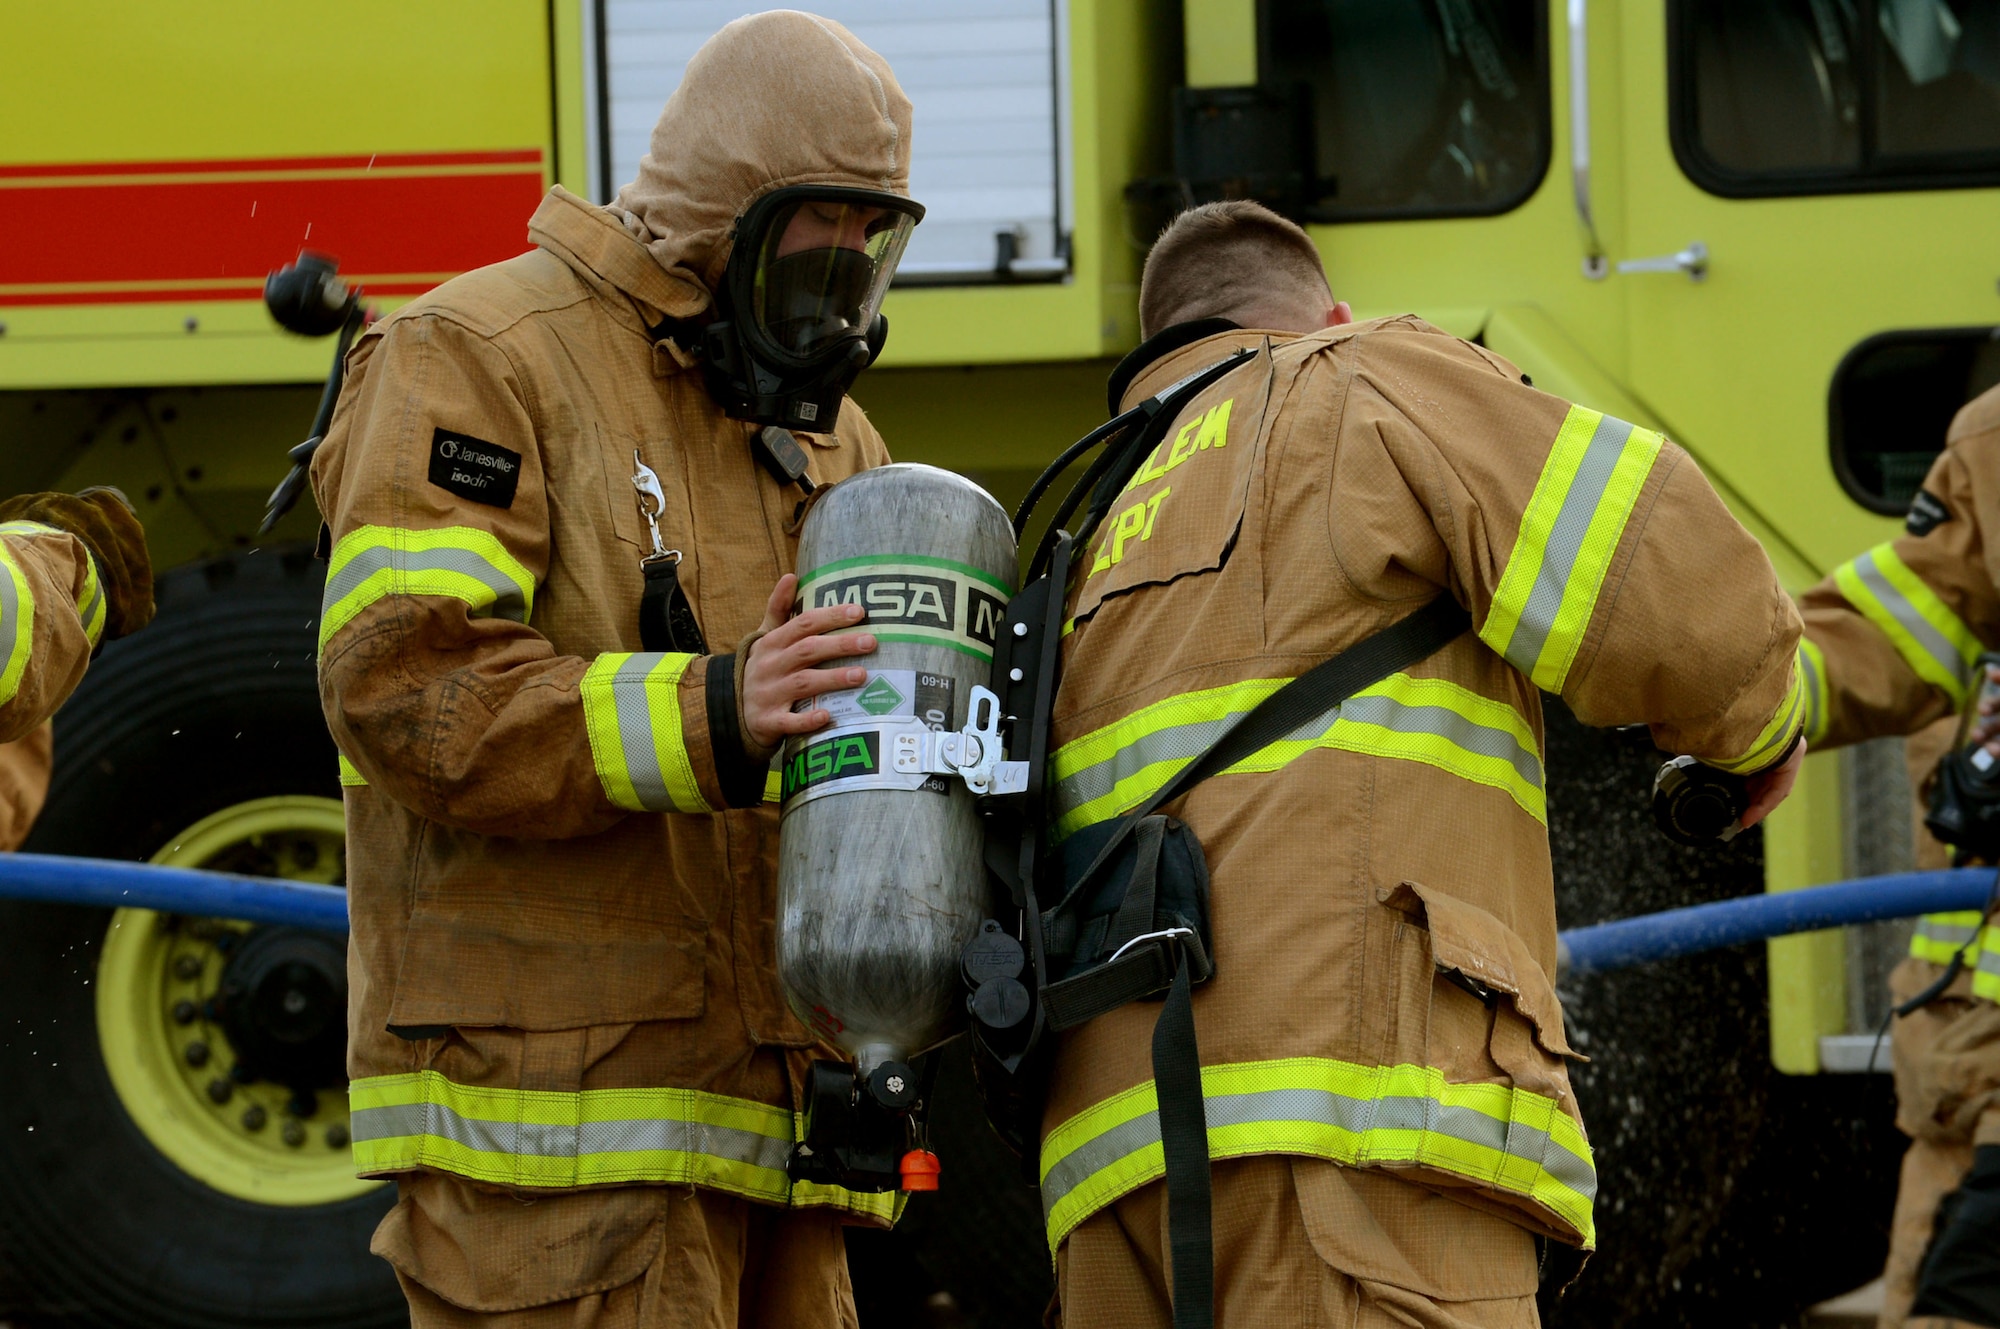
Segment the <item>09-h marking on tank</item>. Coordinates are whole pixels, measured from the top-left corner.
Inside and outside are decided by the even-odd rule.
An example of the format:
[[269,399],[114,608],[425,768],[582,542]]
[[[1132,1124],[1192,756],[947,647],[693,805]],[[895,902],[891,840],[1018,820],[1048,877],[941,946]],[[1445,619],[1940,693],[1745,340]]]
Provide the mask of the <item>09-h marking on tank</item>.
[[800,596],[802,608],[818,608],[840,604],[858,604],[866,610],[868,627],[883,641],[934,644],[989,662],[1011,588],[978,569],[947,560],[907,555],[884,555],[839,560],[803,575]]

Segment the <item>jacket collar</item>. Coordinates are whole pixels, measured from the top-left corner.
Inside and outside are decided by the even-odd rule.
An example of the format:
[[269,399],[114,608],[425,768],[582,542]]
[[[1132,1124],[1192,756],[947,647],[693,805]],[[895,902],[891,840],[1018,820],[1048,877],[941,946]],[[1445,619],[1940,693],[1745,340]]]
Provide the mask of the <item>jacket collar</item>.
[[[1293,339],[1294,334],[1238,328],[1226,320],[1214,319],[1178,325],[1165,329],[1126,358],[1114,372],[1113,383],[1115,391],[1119,374],[1158,343],[1167,342],[1168,350],[1152,350],[1150,359],[1133,366],[1114,402],[1114,413],[1127,409],[1185,377],[1241,349]],[[1174,342],[1166,340],[1180,329],[1195,329],[1191,339]]]
[[596,207],[556,184],[544,198],[529,221],[529,238],[589,279],[616,289],[630,299],[644,328],[651,329],[669,319],[690,317],[708,305],[707,292],[663,270],[648,249],[603,208]]

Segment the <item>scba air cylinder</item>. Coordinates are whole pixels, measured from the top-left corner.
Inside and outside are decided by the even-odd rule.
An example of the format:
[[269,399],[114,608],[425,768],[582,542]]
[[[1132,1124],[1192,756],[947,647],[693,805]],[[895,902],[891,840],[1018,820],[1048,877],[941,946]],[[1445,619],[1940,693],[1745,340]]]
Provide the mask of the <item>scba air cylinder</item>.
[[882,1062],[904,1062],[950,1035],[963,1012],[959,954],[987,912],[981,824],[972,792],[959,776],[897,769],[892,753],[913,751],[924,732],[952,734],[965,728],[973,688],[987,683],[993,646],[1016,575],[1016,546],[1008,516],[990,495],[962,477],[928,466],[897,463],[841,481],[813,506],[802,529],[798,556],[800,608],[859,603],[879,648],[860,662],[870,671],[865,685],[816,699],[834,717],[829,729],[789,739],[783,752],[778,967],[789,1001],[822,1038],[854,1057],[863,1075]]

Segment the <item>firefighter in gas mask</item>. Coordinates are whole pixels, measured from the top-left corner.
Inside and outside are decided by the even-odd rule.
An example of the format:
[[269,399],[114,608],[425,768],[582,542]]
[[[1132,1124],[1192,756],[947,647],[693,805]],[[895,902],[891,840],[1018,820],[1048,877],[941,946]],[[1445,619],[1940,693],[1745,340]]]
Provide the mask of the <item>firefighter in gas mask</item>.
[[[1946,445],[1910,506],[1904,536],[1857,555],[1803,597],[1809,741],[1818,748],[1926,730],[1909,744],[1913,777],[1933,784],[1929,820],[1937,822],[1935,775],[1947,775],[1957,816],[1969,822],[1955,846],[1974,863],[2000,860],[1990,839],[2000,783],[1986,778],[1992,763],[1975,761],[2000,719],[1977,714],[1981,650],[2000,647],[2000,568],[1989,545],[2000,524],[2000,394],[1997,387],[1961,408],[1948,430]],[[1921,918],[1908,955],[1890,976],[1891,1000],[1898,1005],[1892,1043],[1900,1128],[1912,1139],[1903,1161],[1887,1266],[1881,1327],[2000,1326],[2000,995],[2000,939],[1989,917],[1976,910]],[[1918,851],[1937,867],[1944,855],[1934,840],[1919,836]],[[1936,723],[1957,712],[1965,723]]]
[[659,122],[636,178],[605,208],[554,188],[529,222],[530,253],[450,281],[365,332],[312,478],[331,542],[321,639],[321,691],[346,787],[352,927],[350,1072],[357,1171],[398,1180],[400,1195],[373,1242],[401,1277],[416,1325],[852,1325],[841,1225],[889,1221],[892,1198],[788,1181],[785,1166],[814,1035],[788,1011],[773,974],[775,816],[763,809],[771,756],[785,736],[825,725],[826,712],[792,702],[864,682],[864,668],[819,666],[874,649],[855,605],[789,615],[798,511],[812,489],[888,460],[881,440],[844,391],[882,346],[881,298],[921,208],[907,197],[911,111],[887,63],[834,22],[786,10],[734,21],[697,52]]

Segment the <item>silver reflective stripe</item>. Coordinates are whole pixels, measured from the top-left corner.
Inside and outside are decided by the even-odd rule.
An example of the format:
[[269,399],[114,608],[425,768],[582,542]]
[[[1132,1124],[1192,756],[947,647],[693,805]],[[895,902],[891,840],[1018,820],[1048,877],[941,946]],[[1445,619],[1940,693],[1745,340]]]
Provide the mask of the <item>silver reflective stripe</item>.
[[[1061,779],[1056,785],[1054,800],[1057,817],[1112,792],[1118,784],[1159,762],[1185,762],[1204,752],[1251,707],[1247,706],[1216,718],[1155,730],[1116,750],[1110,757]],[[1301,727],[1315,735],[1324,727],[1317,719]]]
[[[1499,1120],[1470,1108],[1453,1107],[1422,1097],[1356,1098],[1318,1089],[1286,1088],[1204,1098],[1209,1128],[1303,1122],[1337,1128],[1364,1137],[1369,1131],[1425,1132],[1488,1148],[1540,1167],[1549,1177],[1588,1200],[1594,1200],[1597,1181],[1593,1165],[1553,1140],[1544,1130],[1522,1123]],[[1092,1176],[1160,1140],[1157,1111],[1132,1118],[1078,1146],[1052,1166],[1042,1184],[1045,1218],[1072,1189]],[[1364,1143],[1356,1161],[1366,1163],[1370,1154]],[[1433,1161],[1432,1166],[1461,1171]]]
[[1852,560],[1855,574],[1886,611],[1912,636],[1923,650],[1937,662],[1947,675],[1963,683],[1967,677],[1967,664],[1954,645],[1920,613],[1914,604],[1881,573],[1872,550]]
[[[78,613],[87,633],[93,619],[104,598],[101,578],[93,577],[89,597]],[[0,670],[4,670],[4,662],[0,662]]]
[[643,1119],[589,1122],[572,1126],[467,1118],[444,1105],[421,1103],[357,1109],[352,1113],[351,1128],[356,1143],[424,1136],[442,1138],[475,1152],[513,1157],[566,1158],[651,1151],[667,1151],[726,1159],[783,1172],[792,1149],[791,1142],[733,1128],[674,1119]]
[[528,608],[520,586],[486,559],[469,550],[450,548],[407,550],[384,546],[372,546],[362,549],[328,580],[322,605],[329,609],[342,601],[371,576],[386,570],[406,572],[445,571],[465,575],[487,586],[494,593],[490,611],[494,617],[524,623]]
[[[666,785],[655,743],[654,720],[646,677],[665,657],[658,653],[641,653],[631,655],[619,665],[610,682],[625,767],[637,801],[649,809],[672,809],[678,806]],[[678,714],[672,720],[678,725]]]
[[[1337,710],[1341,717],[1407,734],[1423,734],[1441,737],[1465,751],[1507,761],[1527,784],[1539,790],[1543,788],[1543,774],[1539,755],[1523,747],[1511,732],[1481,725],[1449,708],[1437,706],[1410,706],[1385,696],[1363,694],[1342,704]],[[1301,734],[1296,737],[1318,737]]]
[[1534,585],[1523,608],[1505,654],[1515,667],[1532,676],[1560,609],[1579,552],[1634,426],[1607,414],[1601,418],[1565,496],[1556,521],[1546,543]]
[[1978,933],[1979,927],[1959,926],[1925,917],[1919,920],[1915,931],[1920,937],[1956,948],[1970,943]]
[[1823,681],[1811,654],[1802,649],[1798,654],[1797,663],[1804,675],[1806,712],[1802,730],[1810,742],[1816,742],[1823,733]]
[[1982,949],[1975,967],[1981,974],[2000,975],[2000,954],[1990,950]]

